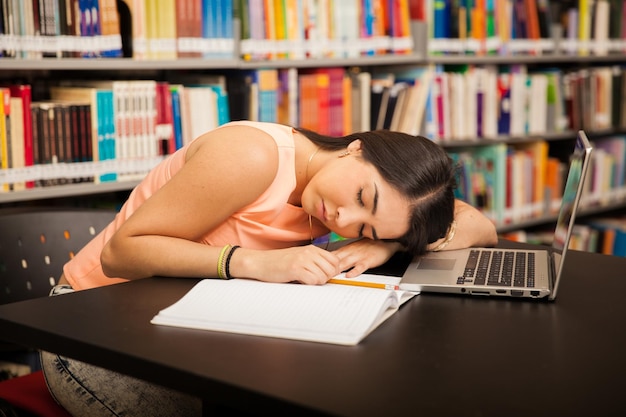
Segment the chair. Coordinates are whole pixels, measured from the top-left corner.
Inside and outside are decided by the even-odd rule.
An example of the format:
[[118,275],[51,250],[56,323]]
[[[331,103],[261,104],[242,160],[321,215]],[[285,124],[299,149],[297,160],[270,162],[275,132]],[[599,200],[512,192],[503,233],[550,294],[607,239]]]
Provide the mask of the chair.
[[[61,274],[63,265],[114,218],[116,212],[112,210],[74,209],[51,209],[4,213],[0,210],[0,304],[47,296]],[[57,404],[48,391],[43,374],[37,363],[32,373],[22,376],[16,377],[0,382],[0,416],[44,416],[69,417],[69,413]],[[25,349],[0,340],[0,352],[24,353]],[[36,351],[30,351],[31,356],[39,357]]]

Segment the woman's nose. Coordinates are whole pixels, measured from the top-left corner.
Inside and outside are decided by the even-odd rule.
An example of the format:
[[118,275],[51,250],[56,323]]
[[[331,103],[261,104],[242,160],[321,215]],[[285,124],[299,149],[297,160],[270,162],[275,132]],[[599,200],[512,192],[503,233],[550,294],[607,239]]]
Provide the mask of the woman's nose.
[[343,228],[348,226],[356,221],[356,213],[344,207],[342,207],[337,209],[335,220],[336,226]]

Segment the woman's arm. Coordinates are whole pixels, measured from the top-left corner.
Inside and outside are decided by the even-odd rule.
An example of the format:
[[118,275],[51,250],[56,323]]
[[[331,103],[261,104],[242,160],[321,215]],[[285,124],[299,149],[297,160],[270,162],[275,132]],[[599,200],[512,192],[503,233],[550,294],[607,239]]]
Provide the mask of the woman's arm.
[[[152,276],[205,277],[216,277],[218,261],[222,248],[198,243],[202,236],[220,225],[233,213],[256,200],[270,185],[276,174],[278,159],[275,142],[266,134],[254,128],[240,126],[221,128],[203,135],[188,150],[187,161],[178,173],[139,207],[124,223],[105,246],[101,255],[102,268],[107,276],[135,279]],[[236,251],[231,260],[230,271],[233,276],[275,281],[288,281],[296,277],[308,283],[324,282],[339,269],[336,256],[321,249],[310,246],[271,251],[258,251],[243,248]]]
[[[498,241],[497,233],[494,223],[475,208],[460,200],[455,200],[455,221],[454,232],[450,231],[447,236],[427,246],[429,250],[436,250],[439,246],[440,250],[449,250],[458,249],[475,246],[494,246]],[[454,233],[450,240],[451,233]]]

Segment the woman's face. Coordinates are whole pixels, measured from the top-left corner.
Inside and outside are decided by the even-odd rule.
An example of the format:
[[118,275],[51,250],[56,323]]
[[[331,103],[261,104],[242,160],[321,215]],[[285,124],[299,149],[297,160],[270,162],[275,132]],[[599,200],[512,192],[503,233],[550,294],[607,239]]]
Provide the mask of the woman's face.
[[367,237],[373,239],[395,239],[404,235],[408,230],[410,212],[409,201],[382,178],[374,166],[360,157],[360,151],[356,151],[345,157],[333,159],[320,169],[311,179],[302,196],[302,206],[307,213],[321,221],[327,228],[345,238]]

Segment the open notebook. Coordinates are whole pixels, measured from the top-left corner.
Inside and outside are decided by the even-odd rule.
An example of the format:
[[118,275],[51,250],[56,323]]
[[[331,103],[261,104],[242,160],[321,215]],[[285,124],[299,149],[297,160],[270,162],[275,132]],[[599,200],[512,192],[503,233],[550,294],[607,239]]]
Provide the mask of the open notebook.
[[[197,284],[177,302],[161,311],[150,321],[154,324],[235,333],[347,345],[356,345],[372,331],[398,310],[399,306],[414,296],[413,292],[336,284],[328,284],[319,286],[290,283],[269,283],[243,279],[224,280],[204,279]],[[399,277],[373,276],[361,276],[358,280],[394,284],[399,282]]]

